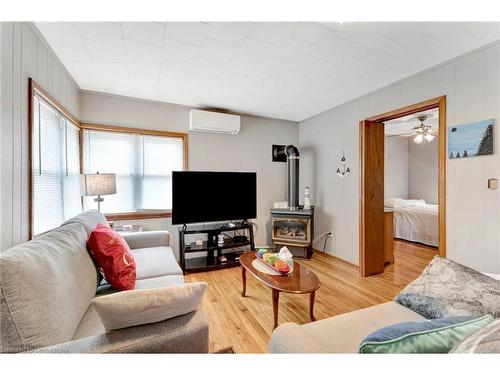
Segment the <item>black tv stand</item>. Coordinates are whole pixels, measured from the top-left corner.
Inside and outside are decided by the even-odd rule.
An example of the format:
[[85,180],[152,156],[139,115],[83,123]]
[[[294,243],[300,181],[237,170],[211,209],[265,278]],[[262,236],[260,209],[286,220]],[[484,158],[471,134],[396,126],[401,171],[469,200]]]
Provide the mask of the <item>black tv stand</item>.
[[[200,272],[236,266],[239,266],[239,256],[243,253],[255,249],[254,240],[253,227],[247,220],[233,223],[235,227],[230,227],[226,224],[215,224],[195,225],[188,227],[184,225],[179,229],[181,266],[185,274],[193,272]],[[205,238],[200,245],[196,245],[196,241],[191,241],[188,236],[200,235]],[[223,246],[218,244],[218,234],[223,234],[225,238]],[[193,254],[193,257],[189,256],[186,259],[186,254]]]

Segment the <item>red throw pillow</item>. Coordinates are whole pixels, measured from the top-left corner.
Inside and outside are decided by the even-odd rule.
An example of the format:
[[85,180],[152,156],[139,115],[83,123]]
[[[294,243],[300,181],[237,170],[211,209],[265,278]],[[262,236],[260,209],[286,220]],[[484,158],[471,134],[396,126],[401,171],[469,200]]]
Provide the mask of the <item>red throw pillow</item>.
[[91,233],[88,239],[88,245],[101,272],[108,283],[118,290],[129,290],[134,289],[136,278],[136,265],[128,245],[121,235],[109,227],[103,224],[98,224]]

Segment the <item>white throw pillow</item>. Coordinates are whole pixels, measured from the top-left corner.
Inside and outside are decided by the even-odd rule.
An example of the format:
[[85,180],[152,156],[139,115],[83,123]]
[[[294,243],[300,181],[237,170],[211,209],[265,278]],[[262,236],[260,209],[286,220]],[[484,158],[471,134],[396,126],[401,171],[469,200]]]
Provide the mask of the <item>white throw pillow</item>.
[[387,198],[385,201],[385,205],[386,207],[395,208],[403,207],[404,205],[404,199],[398,198]]
[[203,282],[193,282],[184,284],[161,288],[123,291],[95,298],[91,301],[93,305],[100,317],[103,324],[107,331],[145,324],[153,323],[169,319],[178,316],[186,314],[197,309],[201,302],[207,287],[207,283]]
[[425,200],[421,199],[405,199],[407,200],[402,200],[404,201],[403,204],[404,207],[424,207],[426,204]]

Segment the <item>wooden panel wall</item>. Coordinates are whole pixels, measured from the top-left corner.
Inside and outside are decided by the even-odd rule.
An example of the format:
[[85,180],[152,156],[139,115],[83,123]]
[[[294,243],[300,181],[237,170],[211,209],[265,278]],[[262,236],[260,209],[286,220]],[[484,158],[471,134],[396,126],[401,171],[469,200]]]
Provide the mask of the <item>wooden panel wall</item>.
[[28,156],[28,78],[32,77],[45,89],[75,115],[79,116],[79,93],[77,85],[45,42],[39,35],[37,30],[30,23],[18,22],[1,22],[1,29],[1,149],[1,165],[0,200],[1,204],[0,219],[0,251],[4,250],[28,239],[29,220],[28,213]]

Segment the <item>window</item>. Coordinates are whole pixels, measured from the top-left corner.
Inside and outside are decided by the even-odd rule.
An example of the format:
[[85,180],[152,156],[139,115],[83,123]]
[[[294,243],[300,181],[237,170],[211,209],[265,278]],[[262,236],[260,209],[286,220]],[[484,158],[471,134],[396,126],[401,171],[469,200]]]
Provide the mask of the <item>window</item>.
[[79,186],[80,165],[79,160],[79,128],[67,117],[37,93],[33,91],[32,110],[31,147],[32,199],[32,224],[31,231],[33,236],[45,232],[58,226],[67,219],[81,212],[81,204]]
[[[136,213],[148,211],[167,212],[172,209],[171,194],[171,187],[172,171],[184,170],[184,147],[186,140],[186,134],[149,131],[136,129],[110,128],[92,125],[88,126],[82,124],[83,138],[83,173],[115,173],[117,194],[105,196],[101,206],[101,211],[106,214]],[[84,197],[83,203],[85,210],[97,207],[92,197]]]
[[172,170],[183,170],[187,164],[187,133],[180,133],[82,124],[33,80],[29,78],[30,157],[31,198],[30,211],[30,238],[57,227],[66,220],[85,210],[97,208],[93,197],[81,197],[80,186],[80,173],[108,172],[116,174],[116,182],[117,194],[106,196],[101,206],[101,210],[109,220],[121,220],[159,218],[171,216],[171,190]]

